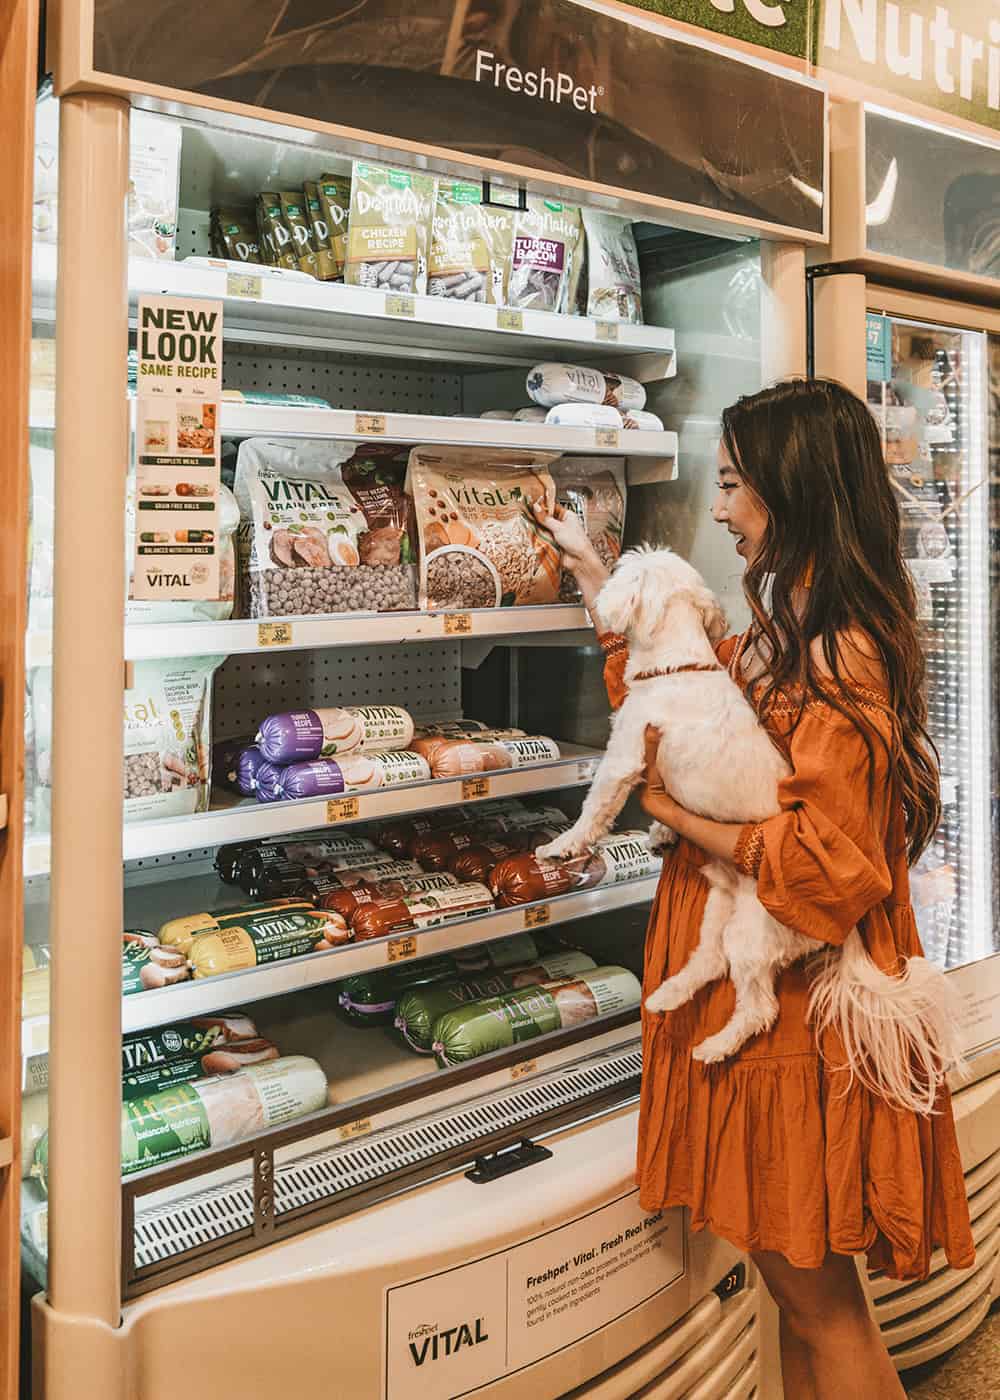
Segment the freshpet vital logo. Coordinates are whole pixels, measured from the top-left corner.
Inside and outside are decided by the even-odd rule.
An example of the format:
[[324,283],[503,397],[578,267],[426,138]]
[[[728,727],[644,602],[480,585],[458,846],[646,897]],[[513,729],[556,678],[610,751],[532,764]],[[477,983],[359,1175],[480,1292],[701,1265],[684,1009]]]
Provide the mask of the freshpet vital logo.
[[598,114],[597,99],[604,96],[604,86],[591,85],[587,87],[578,84],[573,76],[564,72],[551,73],[544,67],[537,70],[528,70],[498,61],[496,55],[489,50],[479,49],[476,54],[475,81],[492,85],[497,89],[503,88],[512,93],[518,93],[559,106],[569,101],[576,110]]
[[482,1317],[478,1317],[473,1321],[465,1322],[440,1331],[437,1324],[424,1323],[408,1333],[410,1355],[416,1367],[421,1367],[427,1362],[435,1362],[455,1354],[463,1348],[475,1346],[490,1340]]

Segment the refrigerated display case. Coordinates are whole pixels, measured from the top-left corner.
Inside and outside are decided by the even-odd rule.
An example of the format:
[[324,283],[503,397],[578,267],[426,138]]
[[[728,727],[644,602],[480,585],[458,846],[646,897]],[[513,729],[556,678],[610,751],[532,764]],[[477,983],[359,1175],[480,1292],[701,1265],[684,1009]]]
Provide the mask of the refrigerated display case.
[[[558,888],[461,909],[461,919],[394,907],[370,937],[347,936],[333,915],[251,902],[297,896],[344,837],[399,855],[390,826],[448,819],[495,858],[531,806],[550,823],[577,811],[608,732],[598,650],[582,607],[559,596],[535,605],[435,607],[327,612],[277,586],[271,608],[251,595],[248,507],[237,533],[233,616],[211,599],[153,604],[126,598],[129,466],[155,443],[128,372],[146,298],[222,313],[221,473],[233,485],[253,443],[314,444],[334,462],[373,462],[387,491],[413,448],[555,463],[583,457],[627,484],[625,541],[664,537],[686,550],[739,616],[739,588],[707,527],[718,409],[773,374],[804,370],[804,244],[824,238],[825,98],[819,86],[607,14],[598,19],[611,56],[601,80],[619,105],[594,123],[593,165],[555,158],[561,114],[531,109],[524,147],[490,146],[453,126],[417,142],[389,106],[380,135],[293,110],[186,75],[194,51],[165,39],[180,91],[166,96],[161,51],[109,42],[125,11],[99,3],[96,48],[80,42],[94,14],[66,5],[54,41],[56,93],[38,122],[42,140],[58,142],[58,187],[40,189],[32,274],[37,391],[32,401],[32,555],[27,642],[31,791],[26,842],[22,1265],[34,1300],[35,1393],[139,1395],[148,1400],[175,1390],[179,1328],[187,1393],[207,1396],[234,1382],[263,1400],[295,1383],[358,1395],[663,1394],[717,1400],[767,1394],[757,1277],[731,1246],[688,1231],[683,1211],[643,1212],[632,1187],[643,931],[657,877],[639,840]],[[500,207],[539,197],[614,210],[633,225],[643,286],[643,323],[320,281],[302,272],[213,257],[213,209],[251,206],[259,190],[294,190],[361,157],[467,184]],[[252,736],[267,714],[361,705],[402,706],[424,727],[477,721],[556,741],[529,763],[265,802],[228,792],[207,744]],[[752,84],[787,99],[736,177],[701,183],[635,106],[636,91],[658,91],[664,55],[686,81]],[[479,416],[522,409],[531,367],[561,360],[636,378],[664,427],[652,431]],[[402,1000],[445,985],[452,1000],[415,1051]],[[179,768],[122,738],[131,735],[165,711]],[[457,101],[476,80],[450,49],[439,90]],[[202,942],[221,926],[211,967],[166,929],[181,918]],[[510,103],[476,91],[475,125]],[[269,564],[287,564],[288,539],[272,542]],[[627,94],[617,67],[625,43],[633,82]],[[466,19],[448,5],[443,35]],[[320,572],[304,546],[293,566]]]
[[[908,1289],[876,1277],[869,1281],[874,1310],[898,1366],[914,1366],[954,1346],[983,1320],[1000,1282],[1000,949],[997,682],[997,502],[996,349],[1000,332],[1000,284],[986,252],[992,227],[989,192],[996,184],[1000,147],[852,102],[831,110],[834,262],[813,268],[813,354],[816,373],[836,376],[866,398],[881,429],[888,468],[901,508],[903,550],[914,584],[927,666],[928,728],[940,757],[942,816],[936,836],[911,873],[911,894],[925,954],[950,972],[963,1000],[970,1079],[953,1085],[955,1112],[978,1254],[975,1268],[957,1273],[936,1256],[928,1281]],[[955,222],[958,199],[965,219]]]

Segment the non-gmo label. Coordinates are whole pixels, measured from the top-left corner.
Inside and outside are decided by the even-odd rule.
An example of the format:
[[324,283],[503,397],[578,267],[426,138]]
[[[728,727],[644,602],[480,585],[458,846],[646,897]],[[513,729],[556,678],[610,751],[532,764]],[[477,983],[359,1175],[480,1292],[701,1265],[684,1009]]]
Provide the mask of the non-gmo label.
[[349,1140],[370,1133],[372,1126],[370,1118],[362,1118],[340,1126],[338,1132],[340,1140]]
[[415,300],[412,296],[397,294],[387,294],[385,301],[385,312],[387,316],[410,317],[415,317]]
[[384,414],[366,414],[360,413],[355,415],[355,433],[366,435],[383,435],[386,431],[386,418]]
[[526,907],[524,911],[524,928],[529,929],[538,927],[548,924],[551,918],[551,910],[549,905],[543,904]]
[[486,777],[463,778],[462,785],[462,801],[478,800],[488,797],[490,792],[490,780]]
[[504,308],[499,308],[497,312],[497,329],[508,331],[523,331],[523,313],[519,310]]
[[598,428],[595,431],[595,446],[609,448],[619,448],[619,433],[618,429]]
[[445,635],[470,635],[473,629],[472,618],[469,613],[451,613],[444,616],[444,629]]
[[327,800],[327,823],[335,823],[343,821],[356,819],[359,814],[359,799],[353,796]]
[[603,321],[595,321],[595,339],[604,342],[617,342],[619,339],[619,326],[617,322]]
[[511,1080],[516,1081],[524,1077],[533,1073],[537,1070],[537,1060],[531,1059],[520,1063],[511,1067],[510,1074]]
[[293,638],[293,626],[291,622],[270,622],[258,624],[258,647],[284,646],[291,645]]
[[240,273],[228,272],[226,280],[226,296],[259,299],[262,293],[262,279],[258,276]]
[[415,935],[411,934],[390,939],[387,944],[387,962],[391,963],[415,957],[417,949],[417,940]]

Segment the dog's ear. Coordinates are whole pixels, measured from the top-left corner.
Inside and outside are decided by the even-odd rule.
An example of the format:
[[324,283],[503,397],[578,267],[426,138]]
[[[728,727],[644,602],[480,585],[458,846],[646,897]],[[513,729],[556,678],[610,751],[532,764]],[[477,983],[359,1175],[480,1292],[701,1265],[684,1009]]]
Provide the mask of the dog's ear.
[[700,608],[704,627],[711,642],[718,643],[726,636],[728,625],[726,617],[717,600],[709,589],[698,589],[698,604]]
[[603,586],[595,601],[595,608],[607,629],[620,634],[627,634],[635,624],[641,603],[641,579],[634,570],[619,566]]

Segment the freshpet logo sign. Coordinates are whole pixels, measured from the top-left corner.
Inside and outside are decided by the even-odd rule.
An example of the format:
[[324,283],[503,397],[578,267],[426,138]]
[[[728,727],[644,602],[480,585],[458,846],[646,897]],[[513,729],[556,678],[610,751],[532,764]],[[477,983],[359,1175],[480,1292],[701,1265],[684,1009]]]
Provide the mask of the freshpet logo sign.
[[537,70],[525,70],[515,65],[499,62],[495,54],[489,50],[479,49],[476,55],[475,82],[493,85],[496,89],[504,88],[511,93],[518,93],[559,106],[569,101],[576,110],[597,114],[597,98],[604,96],[604,87],[596,85],[585,86],[578,84],[573,76],[562,71],[552,74],[544,66]]
[[463,1348],[479,1345],[490,1340],[482,1317],[439,1331],[436,1324],[423,1324],[409,1333],[409,1350],[414,1366],[421,1367],[428,1361],[434,1362],[457,1353]]

